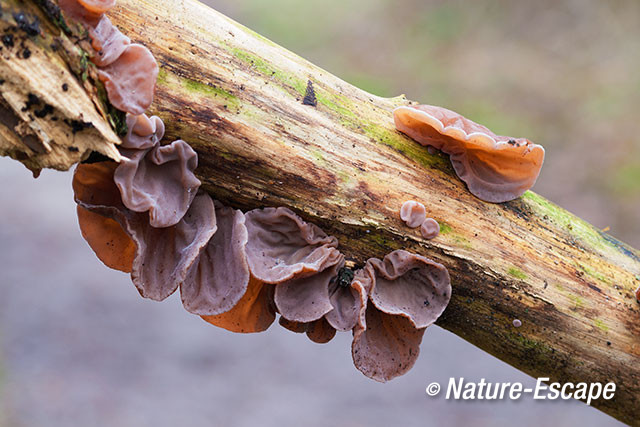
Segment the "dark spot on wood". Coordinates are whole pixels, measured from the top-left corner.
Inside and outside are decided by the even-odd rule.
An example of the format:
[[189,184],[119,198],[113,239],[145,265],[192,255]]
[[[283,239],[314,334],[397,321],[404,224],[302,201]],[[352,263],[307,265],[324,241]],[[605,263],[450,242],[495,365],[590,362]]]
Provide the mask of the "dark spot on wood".
[[80,150],[76,147],[74,146],[71,146],[67,147],[68,151],[73,152],[77,152]]
[[370,190],[366,182],[361,180],[358,184],[358,189],[367,197],[372,201],[374,202],[374,203],[378,201],[378,198],[376,194]]
[[67,83],[63,83],[62,86],[62,90],[66,92],[67,90],[68,92],[68,85]]
[[86,122],[78,120],[71,120],[65,119],[64,121],[71,127],[74,134],[81,131],[85,130],[85,129],[93,127],[93,124],[89,122]]
[[30,58],[31,54],[31,52],[29,48],[25,48],[22,53],[22,55],[23,59],[27,59]]
[[14,45],[14,39],[12,34],[6,34],[2,36],[2,42],[5,47],[12,48]]
[[40,99],[35,95],[31,93],[29,93],[27,97],[27,101],[25,105],[21,110],[24,112],[29,110],[32,107],[40,104]]
[[40,34],[40,23],[38,17],[34,16],[32,21],[30,23],[28,15],[23,12],[18,12],[13,14],[14,19],[18,27],[28,35],[32,37]]
[[88,158],[81,162],[81,163],[86,164],[98,163],[100,162],[113,161],[113,160],[106,156],[100,153],[93,151],[92,151],[88,157]]
[[14,111],[1,103],[0,104],[0,122],[9,128],[12,129],[19,125],[21,121],[19,117],[14,113]]
[[588,287],[600,293],[601,293],[601,289],[595,285],[594,285],[590,283],[587,283]]
[[513,139],[509,139],[508,142],[508,144],[512,145],[516,145],[516,141]]
[[47,116],[49,114],[53,113],[54,110],[52,106],[48,104],[46,104],[39,110],[34,111],[34,115],[39,118],[43,118]]
[[42,8],[43,8],[45,12],[66,34],[70,34],[71,32],[63,18],[59,6],[51,0],[36,0]]
[[312,81],[308,80],[306,91],[306,93],[304,97],[302,102],[304,105],[308,105],[316,107],[317,105],[317,101]]

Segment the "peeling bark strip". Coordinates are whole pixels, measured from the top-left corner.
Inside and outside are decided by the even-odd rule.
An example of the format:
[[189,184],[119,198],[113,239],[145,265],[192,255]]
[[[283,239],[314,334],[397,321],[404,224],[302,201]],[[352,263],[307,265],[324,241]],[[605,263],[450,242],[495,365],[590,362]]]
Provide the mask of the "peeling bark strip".
[[[82,47],[74,45],[83,35],[70,30],[60,16],[56,5],[47,0],[25,2],[14,0],[2,0],[0,19],[0,94],[0,155],[10,156],[22,162],[37,175],[43,167],[65,170],[95,151],[116,160],[121,159],[114,145],[119,143],[119,139],[105,119],[107,106],[100,98],[92,83],[92,71]],[[38,7],[35,3],[41,3],[43,8]]]
[[[457,178],[445,156],[428,154],[427,150],[395,130],[391,111],[397,106],[412,104],[403,97],[383,99],[357,89],[193,0],[121,0],[109,14],[112,22],[137,41],[150,48],[161,66],[157,93],[151,112],[164,119],[169,139],[184,138],[198,152],[200,165],[196,172],[211,196],[237,208],[247,209],[265,206],[287,206],[340,240],[340,249],[359,267],[370,257],[381,257],[395,249],[405,249],[434,259],[449,268],[453,290],[451,301],[438,324],[533,376],[544,376],[560,382],[616,382],[616,398],[591,404],[627,423],[638,425],[637,412],[640,405],[640,307],[634,295],[640,273],[640,253],[530,191],[518,200],[498,205],[485,203],[472,196]],[[427,206],[429,216],[441,223],[441,234],[433,240],[422,239],[419,229],[406,228],[398,214],[403,201],[416,200]],[[314,109],[302,103],[311,79],[317,104]],[[57,83],[63,83],[52,70],[48,76]],[[10,68],[0,79],[15,78]],[[45,34],[60,34],[48,24]],[[25,86],[37,87],[39,83],[26,79]],[[59,140],[67,144],[72,138],[69,134]],[[513,322],[516,318],[522,322],[516,329]],[[13,138],[22,145],[27,139]]]

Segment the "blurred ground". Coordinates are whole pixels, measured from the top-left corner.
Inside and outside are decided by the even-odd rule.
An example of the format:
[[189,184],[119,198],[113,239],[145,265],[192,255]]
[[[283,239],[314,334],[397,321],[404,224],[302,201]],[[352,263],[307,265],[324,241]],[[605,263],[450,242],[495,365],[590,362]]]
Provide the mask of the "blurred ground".
[[[453,402],[425,397],[424,386],[433,381],[446,382],[450,376],[476,380],[521,382],[532,386],[533,380],[436,326],[427,332],[416,367],[407,375],[384,385],[366,379],[351,365],[348,333],[323,346],[276,327],[261,335],[239,336],[212,327],[182,310],[178,297],[161,304],[142,300],[126,275],[108,270],[95,258],[78,233],[68,174],[47,171],[36,181],[21,165],[4,158],[0,162],[0,287],[0,426],[164,426],[185,425],[336,426],[521,425],[616,425],[616,421],[578,402]],[[640,105],[640,3],[633,1],[599,2],[595,1],[479,2],[406,0],[298,1],[219,0],[209,3],[222,12],[350,82],[384,97],[405,93],[411,99],[449,107],[504,134],[527,137],[547,147],[547,161],[535,190],[629,243],[640,247],[640,122],[637,118]]]

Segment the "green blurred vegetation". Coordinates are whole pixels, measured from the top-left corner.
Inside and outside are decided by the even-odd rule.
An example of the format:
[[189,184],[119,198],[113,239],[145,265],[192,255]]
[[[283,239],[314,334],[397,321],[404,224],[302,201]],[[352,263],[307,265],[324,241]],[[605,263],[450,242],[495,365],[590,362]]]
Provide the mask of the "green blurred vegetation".
[[352,84],[380,96],[396,96],[404,92],[410,99],[453,109],[501,134],[528,138],[545,146],[548,156],[535,190],[602,228],[609,226],[614,236],[640,247],[640,223],[637,219],[640,208],[640,119],[640,2],[632,0],[602,1],[539,0],[535,2],[436,0],[335,0],[313,1],[275,0],[218,0],[209,2],[217,9],[277,43],[295,52]]

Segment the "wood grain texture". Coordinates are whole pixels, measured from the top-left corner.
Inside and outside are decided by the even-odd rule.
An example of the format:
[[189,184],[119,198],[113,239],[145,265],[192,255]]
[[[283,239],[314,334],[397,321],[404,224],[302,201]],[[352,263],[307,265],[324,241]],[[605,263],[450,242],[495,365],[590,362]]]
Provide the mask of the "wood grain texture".
[[[401,248],[433,258],[450,270],[454,290],[451,302],[438,324],[528,374],[563,382],[616,382],[617,389],[614,400],[596,400],[594,406],[626,423],[638,425],[637,413],[640,408],[640,307],[632,292],[640,285],[640,252],[597,229],[531,191],[515,201],[497,205],[483,202],[471,195],[455,175],[445,155],[429,155],[426,149],[394,130],[392,109],[411,103],[402,96],[390,99],[377,97],[356,88],[194,0],[120,0],[109,16],[128,36],[150,48],[161,66],[155,101],[151,110],[165,121],[168,138],[183,138],[199,152],[198,176],[211,196],[239,209],[267,206],[288,206],[339,239],[340,248],[355,265]],[[400,205],[409,198],[424,203],[429,215],[441,223],[441,233],[435,240],[424,240],[417,229],[408,229],[399,218]],[[313,82],[317,106],[303,104],[309,80]],[[523,323],[518,329],[512,325],[515,318]]]
[[37,175],[42,168],[67,169],[94,151],[116,160],[121,159],[115,145],[121,141],[106,120],[106,104],[98,94],[98,88],[94,84],[98,80],[93,68],[88,67],[88,57],[83,49],[88,47],[85,30],[76,25],[64,26],[67,31],[52,22],[51,17],[33,1],[1,0],[0,6],[0,155],[9,156],[20,161]]

